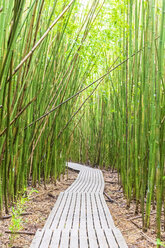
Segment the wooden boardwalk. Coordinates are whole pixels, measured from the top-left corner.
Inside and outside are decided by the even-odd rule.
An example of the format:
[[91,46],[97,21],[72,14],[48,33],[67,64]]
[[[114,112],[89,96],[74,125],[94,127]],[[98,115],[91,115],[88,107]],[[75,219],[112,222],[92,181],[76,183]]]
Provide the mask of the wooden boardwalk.
[[79,171],[79,175],[75,181],[65,192],[61,192],[47,220],[43,229],[37,231],[30,248],[101,248],[126,248],[128,247],[119,229],[115,227],[113,220],[103,196],[104,185],[104,181],[102,173],[100,170],[81,165],[74,163],[68,163],[69,168]]

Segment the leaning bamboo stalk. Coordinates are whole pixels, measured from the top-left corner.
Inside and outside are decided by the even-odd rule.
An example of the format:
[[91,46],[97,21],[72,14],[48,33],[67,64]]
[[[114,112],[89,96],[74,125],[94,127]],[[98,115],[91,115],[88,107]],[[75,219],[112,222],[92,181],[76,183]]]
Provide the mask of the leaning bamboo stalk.
[[68,5],[62,12],[58,17],[51,25],[40,39],[31,50],[24,58],[20,63],[15,69],[13,73],[12,74],[12,78],[22,66],[27,60],[34,52],[44,40],[56,24],[63,16],[67,11],[73,3],[76,0],[72,0]]
[[[10,126],[12,126],[17,120],[24,112],[35,100],[36,102],[36,97],[34,98],[21,110],[20,111],[10,123]],[[0,134],[0,137],[6,133],[7,129],[6,127]]]

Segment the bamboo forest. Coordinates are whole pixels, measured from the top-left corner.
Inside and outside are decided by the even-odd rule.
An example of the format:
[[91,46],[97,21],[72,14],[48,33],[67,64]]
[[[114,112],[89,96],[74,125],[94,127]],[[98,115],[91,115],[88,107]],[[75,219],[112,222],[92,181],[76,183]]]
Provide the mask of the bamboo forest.
[[[30,183],[34,189],[38,185],[47,186],[51,181],[55,184],[63,175],[68,174],[67,161],[83,164],[103,171],[116,172],[118,180],[117,184],[122,189],[127,209],[133,208],[133,216],[140,216],[141,231],[147,235],[149,229],[153,208],[156,216],[154,226],[156,247],[165,247],[165,241],[165,0],[48,0],[0,0],[0,218],[10,213],[10,209],[24,193]],[[137,245],[128,247],[141,247]]]

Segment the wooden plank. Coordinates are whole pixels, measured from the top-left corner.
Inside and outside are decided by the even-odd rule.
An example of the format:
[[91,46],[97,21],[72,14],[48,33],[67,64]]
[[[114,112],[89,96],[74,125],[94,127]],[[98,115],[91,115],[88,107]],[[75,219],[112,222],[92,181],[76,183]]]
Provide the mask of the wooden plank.
[[80,173],[80,177],[77,181],[77,184],[72,188],[72,192],[80,192],[79,188],[83,186],[81,185],[83,185],[86,172],[86,170],[82,170]]
[[86,169],[84,169],[88,167],[74,163],[68,163],[68,167],[78,171],[80,171],[80,172],[77,178],[73,184],[66,190],[66,192],[70,191],[73,192],[77,192],[78,190],[78,189],[83,182],[83,177],[84,177],[83,175]]
[[71,229],[73,221],[74,213],[75,206],[76,202],[76,193],[72,193],[73,195],[72,196],[72,200],[69,211],[67,218],[66,224],[65,228],[67,229]]
[[82,190],[80,189],[82,189],[84,184],[86,180],[86,170],[83,170],[81,175],[81,179],[79,183],[79,185],[77,185],[77,186],[74,190],[74,192],[81,192]]
[[90,172],[86,169],[85,168],[84,173],[82,179],[82,181],[78,188],[77,187],[77,192],[84,192],[84,190],[88,184],[88,172]]
[[122,248],[128,248],[128,247],[119,229],[115,227],[115,228],[112,229],[112,231],[114,235],[114,236],[116,239],[119,247]]
[[86,229],[82,228],[80,228],[79,233],[80,248],[88,248],[87,234]]
[[40,244],[42,241],[43,236],[45,232],[45,230],[37,230],[37,231],[31,244],[30,248],[39,248]]
[[92,208],[91,210],[92,205],[91,207],[91,202],[90,195],[86,193],[87,208],[87,227],[88,229],[93,228],[94,228],[93,223]]
[[93,179],[93,175],[91,170],[89,170],[88,173],[88,182],[85,189],[84,188],[84,192],[90,193],[89,192],[90,190],[92,185]]
[[87,166],[76,163],[71,162],[67,162],[67,165],[68,167],[77,171],[79,171],[85,168],[89,168]]
[[80,200],[81,194],[80,193],[76,193],[76,203],[74,216],[72,229],[73,228],[74,229],[78,229],[79,227],[80,212]]
[[108,228],[114,228],[114,223],[111,215],[107,205],[103,196],[103,194],[99,194],[100,201],[104,210],[105,217],[107,221],[108,225]]
[[57,213],[56,211],[56,215],[55,215],[53,220],[50,226],[51,229],[56,229],[60,219],[62,213],[67,201],[67,199],[69,195],[69,193],[64,193],[64,195],[61,203],[59,207]]
[[102,192],[103,179],[102,174],[100,170],[98,170],[98,179],[99,183],[97,191],[98,193],[102,193],[103,191]]
[[58,197],[56,202],[51,212],[50,213],[50,214],[44,226],[44,229],[49,228],[50,228],[51,225],[55,215],[63,199],[64,195],[64,194],[65,193],[61,192]]
[[40,246],[40,248],[48,248],[51,241],[52,234],[52,230],[48,229],[46,229],[41,243]]
[[68,162],[67,164],[68,168],[70,168],[77,171],[80,171],[82,167],[83,166],[76,163],[72,163]]
[[80,172],[76,180],[72,183],[70,187],[68,187],[68,190],[67,188],[65,192],[71,192],[75,189],[74,188],[78,187],[76,186],[79,185],[80,182],[82,177],[82,172]]
[[55,229],[53,232],[52,238],[51,241],[50,248],[59,248],[60,241],[61,235],[61,233],[62,231],[58,229]]
[[107,245],[106,237],[103,231],[103,229],[100,229],[96,228],[96,234],[98,239],[99,247],[102,248],[109,248],[108,243]]
[[95,173],[96,175],[95,171],[92,171],[92,176],[91,185],[88,190],[89,193],[93,193],[95,191],[93,190],[96,184],[95,179]]
[[90,168],[84,165],[78,164],[79,163],[68,162],[68,167],[69,167],[75,170],[79,171],[85,168],[89,168],[88,169]]
[[65,227],[66,223],[67,216],[69,211],[70,205],[71,207],[72,195],[73,197],[72,193],[67,193],[68,195],[67,202],[66,200],[65,205],[62,211],[61,215],[59,219],[59,220],[58,224],[57,222],[54,221],[54,226],[55,224],[56,223],[57,223],[57,227],[55,227],[61,229]]
[[92,227],[90,228],[88,228],[87,232],[88,231],[89,245],[90,248],[100,248],[98,245],[96,236],[95,231]]
[[93,193],[96,193],[97,191],[98,185],[99,183],[98,170],[95,170],[95,184],[93,189]]
[[101,223],[101,227],[104,229],[107,229],[109,227],[108,224],[107,220],[105,216],[103,208],[100,201],[99,195],[97,193],[93,196],[95,196],[95,198],[98,209]]
[[96,180],[95,178],[96,183],[94,184],[96,184],[95,188],[95,192],[98,193],[100,192],[101,185],[100,174],[98,169],[95,170],[96,176]]
[[99,213],[98,215],[98,210],[96,204],[94,193],[93,195],[92,193],[90,194],[91,200],[93,213],[94,223],[95,228],[97,228],[101,229],[100,220]]
[[104,179],[102,172],[100,170],[101,183],[101,187],[100,192],[103,193],[104,191],[105,186]]
[[91,170],[89,170],[88,173],[88,180],[85,188],[84,191],[85,192],[89,193],[91,189],[93,182],[93,174]]
[[60,244],[60,248],[68,248],[69,246],[69,230],[67,229],[63,229],[65,230],[62,230],[61,240]]
[[98,171],[96,169],[95,173],[94,186],[92,192],[95,193],[96,193],[98,186]]
[[108,243],[110,247],[111,248],[118,248],[118,244],[117,244],[113,234],[112,231],[112,229],[104,229],[105,234],[108,241]]
[[81,193],[81,206],[80,210],[81,208],[80,217],[80,229],[86,229],[86,197],[85,193]]
[[71,230],[70,243],[70,248],[78,248],[79,246],[79,245],[78,242],[79,244],[78,239],[78,229],[76,230],[77,229],[73,229]]

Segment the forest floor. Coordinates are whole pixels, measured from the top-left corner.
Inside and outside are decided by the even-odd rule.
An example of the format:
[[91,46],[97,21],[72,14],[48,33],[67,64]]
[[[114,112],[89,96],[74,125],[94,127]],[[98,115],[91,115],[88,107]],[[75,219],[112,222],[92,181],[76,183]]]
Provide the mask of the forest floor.
[[[22,224],[23,228],[21,231],[32,233],[36,233],[37,229],[42,229],[58,197],[59,193],[66,190],[74,181],[76,179],[78,174],[74,171],[68,170],[68,180],[67,175],[61,176],[61,180],[57,181],[56,185],[53,183],[46,184],[46,190],[43,183],[35,188],[38,192],[34,192],[30,197],[30,199],[26,203],[26,210],[25,212],[30,214],[26,216],[22,216]],[[35,235],[30,235],[24,234],[18,235],[8,234],[4,231],[8,231],[11,224],[11,219],[7,219],[3,220],[0,220],[0,248],[29,248],[32,241]],[[32,188],[30,185],[27,190],[28,193],[32,192]],[[11,213],[11,208],[10,211]]]
[[[135,203],[132,203],[130,208],[126,210],[126,201],[123,194],[122,189],[118,184],[118,177],[116,172],[112,172],[104,170],[103,169],[103,173],[105,182],[105,191],[107,195],[111,197],[114,201],[113,203],[109,202],[105,196],[105,198],[116,226],[120,229],[127,243],[129,248],[149,248],[147,247],[156,248],[155,218],[155,210],[152,211],[151,220],[151,225],[150,229],[147,233],[143,233],[141,227],[141,215],[136,216],[134,215]],[[69,187],[77,177],[77,173],[73,171],[69,170],[68,175],[68,180],[66,175],[59,181],[57,181],[56,185],[49,183],[46,190],[43,184],[35,188],[39,192],[34,192],[26,203],[26,213],[29,213],[29,215],[21,217],[23,229],[20,231],[23,231],[31,233],[35,233],[37,229],[42,229],[49,214],[54,205],[59,193]],[[31,235],[23,234],[14,236],[11,234],[4,233],[8,231],[11,224],[11,219],[0,220],[0,248],[29,248],[30,245],[34,236],[35,235]],[[28,188],[28,192],[31,192],[32,188],[30,185]]]
[[[151,215],[150,228],[145,234],[142,230],[142,214],[135,215],[135,206],[136,206],[135,202],[131,202],[131,206],[128,210],[126,206],[127,205],[126,200],[123,194],[123,190],[122,189],[118,183],[118,176],[116,172],[108,171],[104,170],[101,172],[103,172],[105,183],[105,193],[113,199],[115,201],[112,203],[107,201],[107,198],[105,197],[108,206],[114,221],[116,227],[118,227],[122,233],[127,243],[129,248],[156,248],[156,214],[156,210],[151,210]],[[165,241],[165,231],[162,236],[163,241]]]

